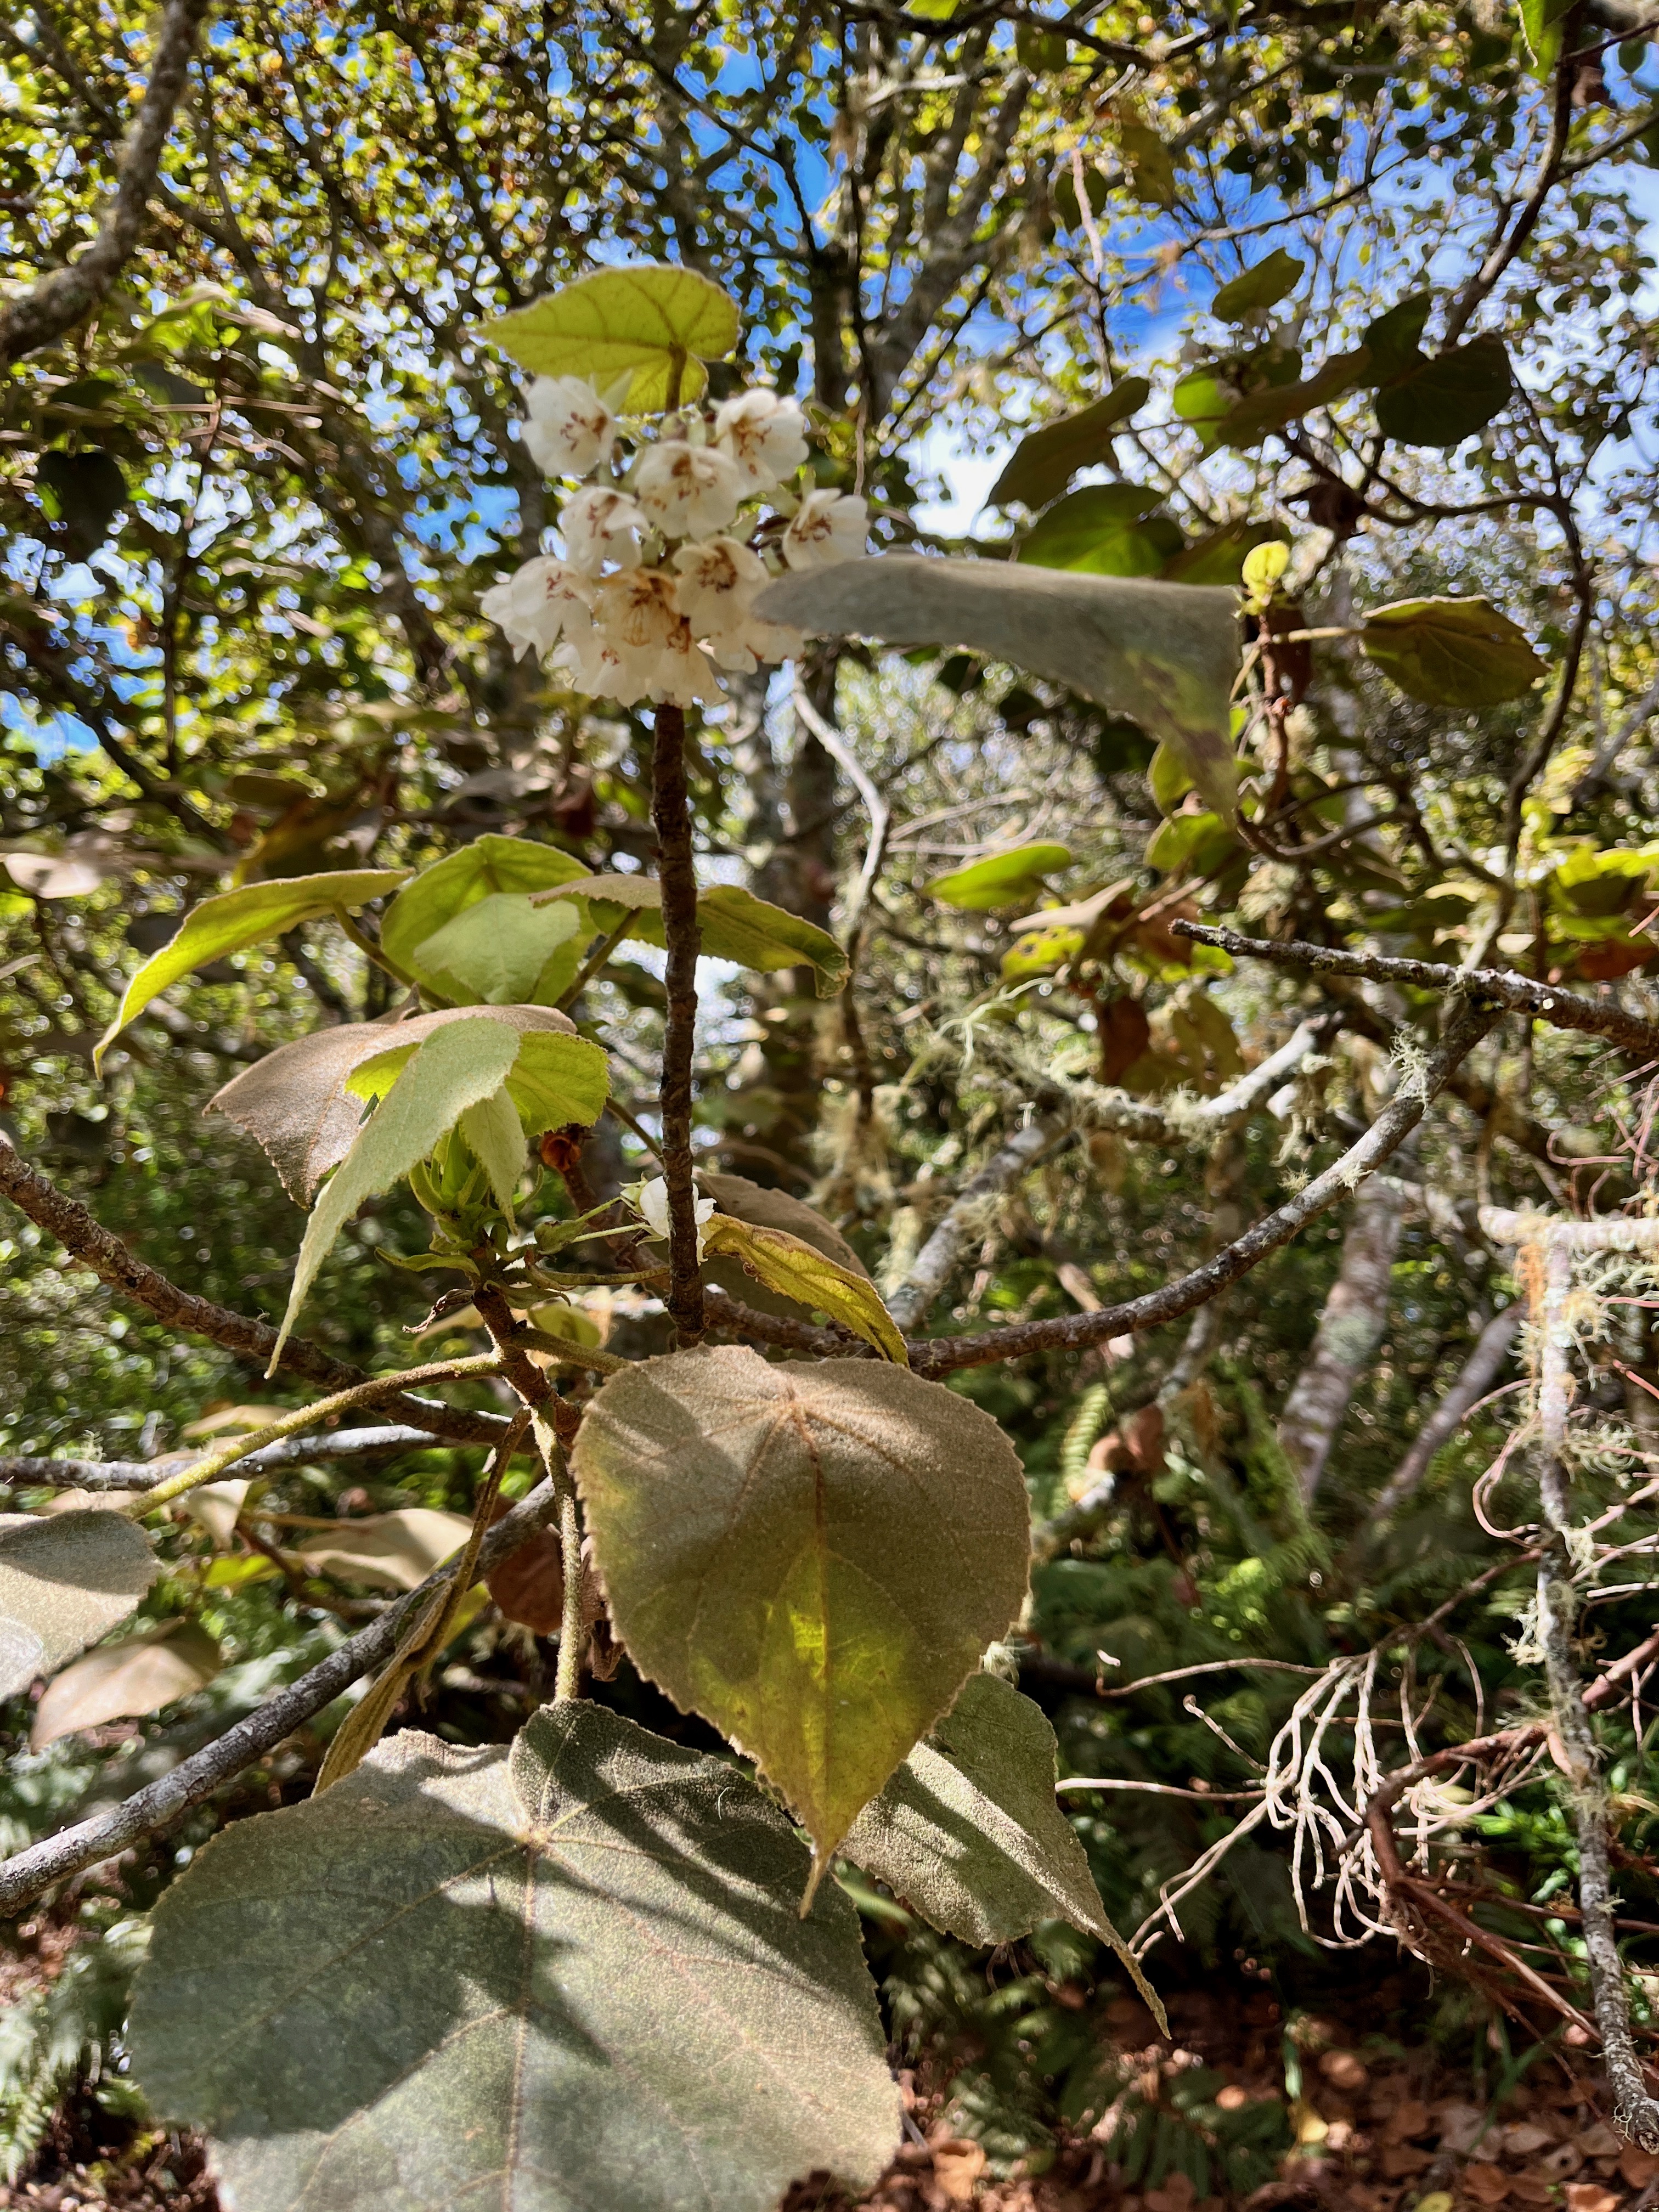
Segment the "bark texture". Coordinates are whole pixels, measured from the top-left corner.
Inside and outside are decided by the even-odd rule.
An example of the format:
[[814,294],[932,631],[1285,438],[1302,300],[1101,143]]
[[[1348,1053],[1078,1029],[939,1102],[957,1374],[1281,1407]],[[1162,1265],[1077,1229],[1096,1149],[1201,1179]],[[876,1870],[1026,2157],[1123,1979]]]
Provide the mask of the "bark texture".
[[1408,1197],[1406,1188],[1394,1177],[1376,1175],[1360,1186],[1343,1247],[1338,1275],[1328,1293],[1308,1361],[1297,1378],[1280,1418],[1279,1442],[1295,1471],[1304,1498],[1313,1498],[1358,1381],[1370,1364],[1386,1328],[1390,1278]]

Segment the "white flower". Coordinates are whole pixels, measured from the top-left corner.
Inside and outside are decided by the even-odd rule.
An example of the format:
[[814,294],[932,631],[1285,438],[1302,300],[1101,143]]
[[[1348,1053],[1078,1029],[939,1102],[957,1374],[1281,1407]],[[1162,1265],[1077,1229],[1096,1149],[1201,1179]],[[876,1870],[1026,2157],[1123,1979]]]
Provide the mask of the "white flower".
[[805,570],[830,566],[864,554],[867,526],[866,501],[860,496],[847,495],[828,489],[810,491],[783,536],[782,547],[785,561],[792,569]]
[[733,519],[744,491],[744,478],[735,460],[714,447],[694,447],[684,441],[669,439],[650,448],[640,460],[635,476],[635,488],[641,508],[667,538],[708,535],[724,529]]
[[[666,1240],[670,1234],[669,1200],[666,1180],[660,1176],[647,1180],[635,1186],[637,1209],[653,1235]],[[704,1255],[705,1225],[717,1210],[714,1199],[699,1197],[694,1200],[695,1218],[697,1229],[697,1250],[699,1260]]]
[[526,399],[527,413],[523,429],[524,442],[537,464],[547,475],[581,477],[609,460],[617,429],[612,412],[584,380],[568,376],[558,378],[538,377],[531,386]]
[[761,662],[793,658],[803,647],[799,633],[764,623],[753,612],[754,598],[770,579],[763,563],[752,550],[734,539],[722,537],[682,546],[672,557],[682,576],[678,589],[678,604],[694,636],[704,641],[719,665],[752,673]]
[[635,568],[641,558],[640,543],[649,526],[638,503],[623,492],[596,485],[575,493],[562,507],[558,523],[572,566],[585,575],[598,577],[608,563],[624,569]]
[[798,403],[758,387],[721,403],[714,417],[714,437],[719,448],[732,459],[750,490],[773,487],[793,473],[807,458],[805,422]]
[[661,570],[636,568],[605,578],[593,587],[594,628],[589,638],[574,642],[564,659],[580,690],[629,706],[647,697],[685,706],[699,702],[713,703],[722,696],[717,676],[697,646],[677,603],[674,580]]
[[480,604],[483,613],[501,626],[518,658],[532,650],[544,658],[562,639],[574,644],[588,636],[592,626],[585,580],[562,561],[538,556],[483,594]]

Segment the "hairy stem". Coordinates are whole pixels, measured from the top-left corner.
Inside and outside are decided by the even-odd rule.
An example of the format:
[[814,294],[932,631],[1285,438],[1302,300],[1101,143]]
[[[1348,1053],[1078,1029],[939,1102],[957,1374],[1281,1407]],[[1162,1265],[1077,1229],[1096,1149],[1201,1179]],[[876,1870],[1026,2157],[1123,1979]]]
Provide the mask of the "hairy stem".
[[681,1346],[696,1344],[705,1331],[703,1290],[697,1245],[691,1146],[692,1080],[696,1007],[696,965],[701,946],[684,754],[684,725],[682,709],[665,703],[656,710],[653,757],[652,817],[656,833],[666,958],[665,983],[667,1003],[659,1097],[663,1170],[668,1195],[670,1279],[667,1304]]

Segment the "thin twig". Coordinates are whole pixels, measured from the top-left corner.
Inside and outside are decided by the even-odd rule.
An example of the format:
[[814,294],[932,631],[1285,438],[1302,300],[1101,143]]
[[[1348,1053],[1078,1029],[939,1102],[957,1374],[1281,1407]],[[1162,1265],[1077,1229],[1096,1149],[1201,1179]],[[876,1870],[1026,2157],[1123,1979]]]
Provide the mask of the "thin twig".
[[1595,1001],[1507,970],[1489,968],[1460,969],[1446,963],[1389,957],[1322,946],[1295,940],[1282,943],[1249,938],[1226,928],[1195,924],[1178,918],[1170,926],[1174,933],[1220,948],[1236,957],[1258,958],[1286,968],[1401,983],[1438,993],[1456,992],[1547,1021],[1553,1026],[1601,1036],[1648,1060],[1659,1056],[1659,1027],[1610,1003]]
[[[199,1465],[202,1455],[173,1454],[152,1461],[91,1460],[31,1456],[0,1457],[0,1485],[52,1486],[90,1491],[150,1490],[180,1470]],[[309,1464],[434,1449],[432,1433],[405,1425],[386,1425],[294,1437],[263,1447],[241,1462],[241,1474],[250,1478]]]
[[[390,1658],[409,1622],[443,1588],[453,1568],[445,1565],[294,1684],[283,1689],[205,1747],[119,1805],[38,1843],[0,1865],[0,1914],[12,1914],[52,1885],[119,1853],[207,1798],[322,1711],[355,1681]],[[478,1553],[477,1571],[484,1578],[553,1518],[557,1507],[550,1483],[543,1481],[489,1530]]]

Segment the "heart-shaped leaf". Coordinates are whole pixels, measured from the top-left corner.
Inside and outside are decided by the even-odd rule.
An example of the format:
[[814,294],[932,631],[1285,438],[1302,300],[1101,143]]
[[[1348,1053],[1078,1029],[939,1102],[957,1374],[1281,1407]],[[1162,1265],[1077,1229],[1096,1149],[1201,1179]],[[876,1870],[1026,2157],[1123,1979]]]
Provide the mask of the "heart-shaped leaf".
[[1307,264],[1284,249],[1277,249],[1218,290],[1212,303],[1212,312],[1223,321],[1237,321],[1274,306],[1293,289]]
[[520,1035],[510,1024],[483,1014],[440,1026],[416,1044],[319,1194],[302,1240],[287,1305],[267,1372],[272,1375],[310,1287],[341,1229],[368,1198],[386,1192],[427,1156],[470,1107],[483,1102],[503,1085],[519,1054]]
[[968,911],[981,911],[1027,903],[1044,889],[1046,878],[1071,865],[1073,856],[1068,848],[1054,842],[1036,842],[989,854],[963,868],[930,881],[923,887],[928,896],[943,903]]
[[493,893],[461,910],[416,948],[415,960],[420,975],[433,978],[454,1002],[499,1005],[533,1003],[540,981],[557,951],[579,933],[583,917],[577,903],[568,899],[544,908],[533,904],[528,893]]
[[999,507],[1017,501],[1034,509],[1045,506],[1061,491],[1078,470],[1110,460],[1114,429],[1137,411],[1151,396],[1151,386],[1145,378],[1127,377],[1103,397],[1074,414],[1027,434],[1020,441],[993,487],[988,504]]
[[1431,357],[1418,356],[1377,392],[1376,407],[1378,427],[1385,435],[1406,444],[1450,449],[1480,431],[1505,408],[1513,390],[1513,371],[1502,339],[1488,334]]
[[755,1759],[809,1829],[822,1860],[924,1731],[950,1704],[986,1646],[1006,1631],[1024,1599],[1030,1516],[1018,1460],[998,1425],[960,1396],[894,1364],[841,1360],[772,1365],[746,1348],[720,1346],[650,1359],[609,1378],[587,1409],[572,1456],[615,1626],[635,1664],[684,1708],[702,1713]]
[[1547,665],[1534,653],[1522,630],[1484,599],[1431,598],[1394,603],[1367,613],[1360,637],[1362,653],[1409,696],[1431,704],[1470,709],[1496,704],[1520,696],[1547,672]]
[[223,2194],[243,2212],[300,2212],[302,2206],[433,2208],[490,2203],[520,2212],[769,2212],[793,2180],[824,2169],[854,2194],[874,2182],[898,2142],[898,2103],[853,1905],[830,1886],[804,1921],[796,1913],[807,1856],[781,1813],[729,1764],[674,1747],[604,1708],[574,1702],[537,1714],[512,1747],[458,1748],[410,1729],[386,1742],[321,1798],[225,1827],[162,1896],[130,2032],[135,2074],[159,2115],[210,2130]]
[[1228,592],[1190,586],[1075,574],[1001,561],[888,556],[862,558],[769,586],[756,602],[763,619],[821,635],[861,635],[894,644],[958,645],[1053,680],[1133,720],[1176,750],[1208,802],[1231,818],[1237,781],[1230,730],[1230,693],[1239,659],[1236,600]]
[[902,1366],[909,1364],[904,1340],[866,1272],[843,1269],[810,1243],[783,1231],[749,1224],[717,1212],[704,1230],[704,1251],[732,1257],[763,1285],[804,1306],[824,1312]]
[[[439,974],[427,972],[422,959],[422,947],[459,915],[487,897],[505,894],[528,894],[586,878],[588,872],[568,854],[531,839],[485,835],[419,873],[399,893],[386,910],[381,930],[381,949],[400,968],[444,996],[448,994]],[[583,949],[594,933],[586,915],[578,933],[554,951],[536,986],[522,1003],[553,1004],[574,977]]]
[[191,1622],[174,1619],[149,1632],[87,1653],[49,1682],[37,1705],[29,1738],[30,1751],[39,1752],[64,1735],[122,1717],[143,1717],[208,1686],[221,1670],[219,1648],[205,1631]]
[[98,1043],[94,1055],[95,1067],[116,1036],[159,994],[187,973],[244,947],[276,939],[304,921],[328,913],[349,911],[395,890],[408,879],[408,869],[348,871],[252,884],[202,900],[188,914],[173,939],[145,962],[129,983],[117,1013]]
[[43,1516],[0,1515],[0,1700],[17,1696],[39,1674],[51,1674],[131,1614],[161,1570],[144,1533],[119,1512],[92,1508]]
[[[507,1024],[520,1039],[507,1087],[530,1137],[572,1121],[590,1127],[604,1109],[608,1067],[602,1048],[578,1036],[569,1018],[550,1007],[531,1006],[488,1009],[450,1009],[400,1022],[337,1025],[278,1048],[222,1088],[205,1109],[222,1112],[263,1146],[295,1203],[308,1204],[322,1176],[345,1158],[359,1131],[365,1097],[382,1096],[415,1047],[441,1027],[459,1021],[483,1018]],[[367,1070],[366,1088],[352,1089]]]
[[949,1715],[908,1754],[879,1796],[866,1807],[844,1840],[843,1855],[884,1882],[931,1923],[975,1946],[1008,1943],[1030,1932],[1042,1919],[1059,1917],[1109,1943],[1126,1962],[1166,2033],[1162,2008],[1107,1915],[1078,1836],[1055,1802],[1056,1737],[1041,1710],[1007,1683],[982,1671],[970,1677]]
[[670,265],[648,264],[599,270],[531,305],[486,325],[483,333],[521,366],[540,375],[586,377],[604,390],[631,372],[624,407],[631,412],[652,413],[697,398],[708,383],[702,363],[727,357],[738,343],[738,319],[736,305],[720,287],[692,270]]

